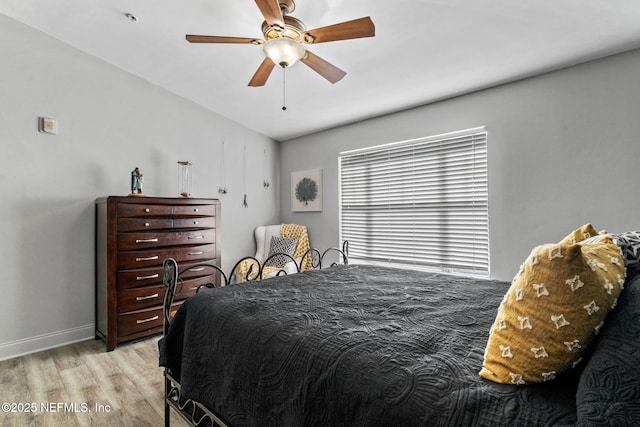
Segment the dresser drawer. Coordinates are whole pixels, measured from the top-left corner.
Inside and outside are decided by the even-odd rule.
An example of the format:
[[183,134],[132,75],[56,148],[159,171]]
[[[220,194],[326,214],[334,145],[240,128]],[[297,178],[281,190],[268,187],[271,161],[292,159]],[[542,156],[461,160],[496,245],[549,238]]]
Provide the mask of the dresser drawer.
[[155,328],[161,327],[163,323],[163,311],[162,306],[118,314],[118,336],[122,338],[139,332]]
[[163,270],[161,265],[159,265],[154,267],[141,269],[123,270],[117,272],[117,289],[124,289],[161,284],[163,280]]
[[125,312],[137,310],[149,307],[157,306],[163,304],[166,288],[163,284],[158,286],[142,287],[124,290],[118,292],[118,312]]
[[118,203],[117,213],[119,218],[126,217],[142,217],[167,216],[171,216],[173,212],[173,207],[169,205],[138,204]]
[[140,251],[124,251],[118,253],[118,269],[122,270],[149,267],[159,265],[167,258],[174,258],[178,263],[188,261],[212,259],[216,258],[215,244],[210,244],[206,245],[182,246],[166,248],[159,248]]
[[215,209],[216,209],[214,205],[183,205],[181,206],[173,206],[173,210],[172,212],[174,216],[215,216]]
[[210,267],[202,265],[193,268],[187,271],[188,266],[193,265],[203,264],[204,263],[217,265],[217,260],[213,259],[211,260],[206,260],[188,264],[184,263],[178,266],[180,271],[185,271],[184,273],[179,275],[183,278],[191,278],[211,276],[215,277],[216,283],[220,283],[219,276],[220,278],[220,273],[216,270]]
[[173,219],[171,218],[129,218],[124,217],[118,219],[118,230],[122,232],[170,229],[179,228],[215,228],[215,217],[181,217]]
[[173,221],[173,228],[215,228],[215,217],[193,217],[191,218],[175,218]]
[[[163,304],[166,288],[164,285],[136,288],[124,290],[118,293],[118,308],[120,313],[138,310]],[[184,280],[180,283],[176,289],[176,293],[174,296],[174,301],[183,300],[196,294],[199,286],[214,283],[218,288],[221,281],[215,279],[213,275]],[[208,288],[207,287],[200,287],[200,293]]]
[[216,229],[206,229],[204,230],[181,231],[167,232],[144,232],[122,233],[118,235],[118,250],[122,251],[143,249],[159,247],[182,245],[190,245],[215,241]]
[[[117,272],[117,288],[120,290],[162,284],[163,278],[163,270],[161,265],[153,267],[127,270],[121,270]],[[214,274],[217,278],[220,273],[214,273],[212,268],[199,267],[193,271],[191,270],[183,274],[182,277],[196,277]],[[188,263],[181,263],[179,267],[182,270],[194,264],[204,262],[208,262],[215,265],[217,260],[211,259],[209,260],[204,260]],[[221,282],[218,279],[217,283]]]
[[[184,280],[177,286],[175,295],[173,300],[178,300],[185,299],[196,294],[197,290],[200,285],[210,284],[213,283],[216,287],[220,287],[220,280],[218,279],[219,275],[213,276],[205,276],[192,279]],[[200,290],[201,293],[208,288],[203,286]]]
[[122,232],[150,230],[169,229],[173,229],[173,220],[170,218],[118,218],[118,231]]

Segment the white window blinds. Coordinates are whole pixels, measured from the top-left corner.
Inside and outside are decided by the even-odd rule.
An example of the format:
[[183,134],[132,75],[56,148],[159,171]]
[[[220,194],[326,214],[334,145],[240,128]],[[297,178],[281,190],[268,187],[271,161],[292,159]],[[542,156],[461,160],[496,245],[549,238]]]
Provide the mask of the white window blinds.
[[349,241],[349,255],[350,259],[397,264],[449,271],[488,275],[489,266],[488,228],[487,133],[485,127],[341,153],[339,157],[340,191],[340,239]]

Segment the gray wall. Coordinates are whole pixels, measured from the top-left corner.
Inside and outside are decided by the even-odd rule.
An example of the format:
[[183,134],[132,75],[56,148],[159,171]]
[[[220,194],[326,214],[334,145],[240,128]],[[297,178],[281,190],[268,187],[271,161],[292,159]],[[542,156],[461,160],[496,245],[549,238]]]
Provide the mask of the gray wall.
[[[613,231],[640,230],[637,167],[640,156],[640,79],[640,51],[634,51],[388,116],[334,129],[283,143],[281,149],[281,217],[283,222],[296,222],[308,225],[313,246],[324,247],[339,244],[338,215],[338,155],[341,151],[487,125],[489,134],[490,271],[493,278],[510,280],[533,247],[538,244],[557,241],[578,226],[590,222],[597,228]],[[292,213],[290,207],[290,172],[312,168],[323,168],[323,211],[319,213]]]
[[[153,196],[177,196],[177,160],[191,160],[194,164],[194,197],[219,197],[222,202],[223,265],[228,270],[237,258],[254,253],[252,230],[258,224],[279,223],[279,144],[274,141],[66,45],[0,14],[0,94],[0,142],[3,160],[0,169],[0,273],[2,278],[0,304],[0,359],[72,341],[93,337],[94,317],[94,200],[101,195],[128,195],[131,170],[138,165],[144,174],[144,193]],[[59,120],[58,136],[37,132],[37,116],[53,117]],[[227,195],[218,195],[221,176],[219,169],[222,138],[225,142]],[[243,184],[242,167],[243,147],[247,145],[247,188],[249,208],[242,208]],[[262,185],[264,176],[273,184],[267,190]],[[267,171],[263,174],[265,149],[267,153]]]

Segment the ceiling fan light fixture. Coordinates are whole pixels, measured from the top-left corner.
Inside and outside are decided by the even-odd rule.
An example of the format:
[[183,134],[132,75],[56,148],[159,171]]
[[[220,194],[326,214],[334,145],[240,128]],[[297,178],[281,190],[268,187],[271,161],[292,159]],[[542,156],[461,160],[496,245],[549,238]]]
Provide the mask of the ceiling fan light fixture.
[[293,65],[299,60],[303,58],[306,52],[305,48],[297,41],[284,37],[280,37],[269,40],[264,44],[263,49],[266,56],[276,64],[284,68]]

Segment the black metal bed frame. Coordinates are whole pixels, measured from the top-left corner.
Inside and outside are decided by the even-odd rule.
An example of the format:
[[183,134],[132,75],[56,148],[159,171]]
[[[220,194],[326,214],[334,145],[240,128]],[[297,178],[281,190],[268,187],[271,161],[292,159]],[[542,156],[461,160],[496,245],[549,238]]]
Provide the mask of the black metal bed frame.
[[[309,249],[298,262],[291,255],[284,253],[277,253],[270,256],[262,263],[254,257],[248,256],[243,258],[236,263],[228,276],[221,268],[216,265],[206,262],[195,264],[180,270],[177,262],[172,258],[164,259],[163,264],[163,283],[167,288],[165,295],[163,307],[163,336],[167,335],[171,322],[171,309],[176,289],[182,282],[181,276],[189,271],[205,268],[212,268],[212,274],[219,277],[219,286],[226,286],[232,283],[234,274],[242,263],[248,261],[252,263],[244,278],[248,281],[263,278],[264,267],[274,258],[283,256],[291,260],[295,265],[297,273],[303,273],[302,266],[307,257],[311,258],[312,270],[322,269],[325,258],[330,253],[337,253],[339,262],[342,258],[342,264],[348,264],[348,242],[344,241],[342,248],[332,247],[322,252],[314,248]],[[186,421],[193,426],[230,427],[232,425],[203,404],[192,399],[183,398],[181,390],[181,385],[171,374],[168,368],[164,368],[165,386],[165,408],[164,413],[165,427],[170,427],[170,413],[172,408]],[[217,287],[215,282],[198,285],[197,293],[204,287],[208,288]],[[276,276],[288,274],[283,268],[276,272]],[[335,261],[328,266],[339,264]],[[253,270],[254,266],[258,266],[257,271]]]

